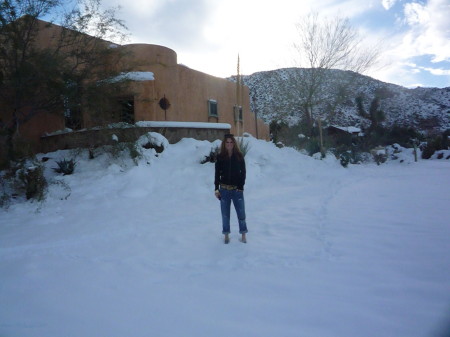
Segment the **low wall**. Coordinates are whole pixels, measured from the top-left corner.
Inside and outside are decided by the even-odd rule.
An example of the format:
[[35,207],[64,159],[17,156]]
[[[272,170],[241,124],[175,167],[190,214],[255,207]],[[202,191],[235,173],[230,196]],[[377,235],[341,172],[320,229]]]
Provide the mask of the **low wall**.
[[205,140],[212,141],[223,138],[223,135],[230,132],[230,128],[221,127],[217,128],[212,127],[208,128],[188,127],[129,127],[127,128],[116,128],[94,129],[85,130],[45,136],[41,136],[41,152],[46,153],[58,150],[80,148],[93,148],[105,145],[111,145],[116,143],[116,136],[119,142],[134,142],[141,136],[149,132],[156,132],[161,134],[172,144],[176,143],[183,138],[193,138],[199,140]]

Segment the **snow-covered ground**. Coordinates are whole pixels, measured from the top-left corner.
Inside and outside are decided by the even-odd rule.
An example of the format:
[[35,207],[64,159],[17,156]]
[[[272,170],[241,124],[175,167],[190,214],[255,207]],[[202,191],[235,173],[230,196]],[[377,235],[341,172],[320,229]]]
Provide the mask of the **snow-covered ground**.
[[346,337],[442,337],[450,335],[450,225],[449,218],[450,160],[414,161],[410,153],[401,164],[398,159],[379,166],[374,164],[354,165],[344,168],[334,159],[317,160],[287,148],[279,149],[270,143],[249,138],[251,150],[246,157],[248,176],[245,193],[249,233],[247,245],[238,241],[237,221],[233,213],[231,243],[223,245],[219,205],[213,194],[214,163],[199,164],[215,143],[185,139],[156,156],[154,150],[146,150],[137,167],[131,160],[100,154],[92,161],[84,151],[78,155],[75,173],[69,176],[59,176],[51,170],[58,158],[72,159],[73,152],[63,151],[47,154],[46,175],[52,182],[45,203],[20,202],[0,211],[0,337],[52,336],[77,337],[221,336]]

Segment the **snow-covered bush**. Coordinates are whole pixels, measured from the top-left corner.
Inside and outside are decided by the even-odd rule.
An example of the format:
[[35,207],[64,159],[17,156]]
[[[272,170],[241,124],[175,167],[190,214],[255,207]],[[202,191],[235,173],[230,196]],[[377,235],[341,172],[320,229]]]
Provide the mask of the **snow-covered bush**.
[[154,132],[148,132],[139,138],[136,143],[137,145],[146,149],[155,149],[156,152],[159,153],[163,152],[169,145],[169,143],[167,139],[162,135],[158,133]]
[[[117,142],[112,145],[106,145],[101,148],[104,152],[108,154],[115,160],[120,160],[124,158],[124,154],[129,156],[137,166],[138,160],[142,157],[142,153],[139,147],[135,142]],[[94,158],[93,151],[92,153],[90,149],[90,158]]]
[[135,142],[126,142],[126,143],[122,143],[124,147],[124,150],[128,151],[128,153],[130,157],[137,166],[138,162],[138,161],[141,157],[142,159],[142,153],[140,149]]
[[346,152],[342,152],[339,157],[341,165],[344,167],[347,167],[350,162],[351,155],[349,151],[344,151]]
[[27,200],[34,199],[40,201],[44,201],[47,190],[48,185],[45,177],[44,176],[44,169],[43,165],[35,160],[30,162],[26,161],[23,166],[18,169],[16,173],[16,181],[18,185],[15,186],[24,192]]
[[44,174],[44,165],[34,158],[27,160],[22,160],[16,163],[12,163],[10,168],[0,173],[0,207],[8,207],[12,199],[18,199],[23,198],[27,200],[34,199],[32,200],[43,201],[47,195],[48,184]]
[[375,162],[379,165],[386,162],[388,155],[387,157],[387,152],[385,148],[383,147],[377,147],[373,149],[370,152],[372,155]]
[[432,159],[444,159],[449,160],[450,158],[450,150],[438,150],[440,151],[436,151],[434,155],[433,154]]
[[367,161],[371,160],[367,158],[368,154],[360,151],[360,148],[356,145],[350,144],[352,145],[341,145],[335,148],[330,148],[329,151],[338,159],[339,159],[342,166],[346,167],[350,164],[360,164]]

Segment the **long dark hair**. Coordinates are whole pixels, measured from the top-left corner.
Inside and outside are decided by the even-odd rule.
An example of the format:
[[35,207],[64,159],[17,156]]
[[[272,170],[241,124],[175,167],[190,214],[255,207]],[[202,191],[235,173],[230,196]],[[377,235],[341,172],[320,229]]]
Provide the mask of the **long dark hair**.
[[237,160],[242,160],[245,158],[244,157],[234,136],[235,135],[229,134],[225,134],[224,137],[223,141],[222,141],[220,150],[219,157],[223,159],[228,157],[228,152],[225,145],[227,139],[231,139],[232,140],[234,144],[233,149],[233,154],[231,154],[235,156],[239,159]]

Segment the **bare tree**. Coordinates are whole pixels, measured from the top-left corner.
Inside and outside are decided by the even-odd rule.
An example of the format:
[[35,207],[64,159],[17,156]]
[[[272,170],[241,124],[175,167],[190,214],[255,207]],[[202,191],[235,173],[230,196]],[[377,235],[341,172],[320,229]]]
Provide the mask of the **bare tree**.
[[325,97],[331,107],[339,99],[348,84],[343,78],[338,87],[333,89],[337,92],[332,93],[325,89],[332,69],[349,70],[356,73],[364,73],[376,63],[380,54],[379,49],[375,46],[364,48],[363,38],[351,24],[347,18],[338,17],[321,19],[317,13],[311,13],[306,16],[297,24],[298,36],[298,42],[293,45],[298,54],[297,65],[304,68],[300,76],[294,78],[300,102],[300,112],[304,115],[307,126],[311,128],[315,118],[315,108]]
[[[71,108],[80,107],[82,98],[86,91],[95,90],[100,93],[105,91],[97,81],[111,76],[118,70],[105,67],[105,58],[121,57],[106,39],[120,40],[126,36],[121,32],[127,28],[116,16],[117,9],[102,9],[101,0],[79,0],[71,10],[67,10],[67,6],[73,2],[61,0],[0,0],[0,105],[2,110],[0,131],[7,134],[8,152],[10,159],[14,159],[13,146],[13,138],[17,136],[21,126],[43,111],[58,113],[62,115]],[[62,19],[58,26],[48,24],[39,18],[46,18],[58,12]],[[47,35],[47,42],[42,43],[41,35]]]

